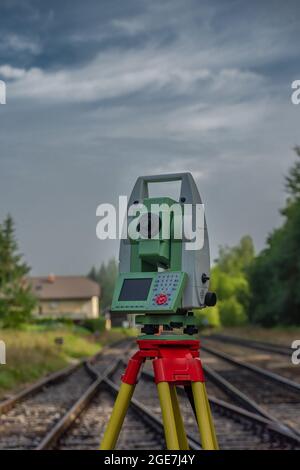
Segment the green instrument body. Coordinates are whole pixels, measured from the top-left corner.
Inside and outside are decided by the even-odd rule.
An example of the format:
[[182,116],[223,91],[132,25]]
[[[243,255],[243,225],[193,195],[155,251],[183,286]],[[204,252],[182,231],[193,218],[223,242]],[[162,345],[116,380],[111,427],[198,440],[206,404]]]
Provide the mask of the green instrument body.
[[[188,204],[194,211],[196,206],[202,204],[197,188],[191,174],[187,173],[177,174],[139,177],[134,187],[129,200],[126,238],[121,240],[119,260],[119,274],[114,291],[111,312],[122,312],[132,314],[141,314],[136,316],[136,324],[144,325],[141,331],[154,338],[160,328],[169,333],[172,329],[184,328],[182,338],[194,334],[197,330],[193,313],[193,308],[204,308],[206,304],[206,297],[210,270],[208,237],[205,219],[199,230],[203,235],[203,245],[193,251],[191,247],[191,241],[185,237],[184,224],[185,211]],[[180,181],[181,187],[180,198],[176,201],[169,197],[149,198],[148,183]],[[199,226],[190,218],[189,227]],[[182,235],[178,237],[178,228]],[[134,216],[131,212],[132,207]]]
[[181,306],[182,295],[186,282],[187,277],[185,273],[177,271],[161,272],[121,273],[118,278],[115,289],[112,304],[112,311],[118,311],[132,313],[175,314]]

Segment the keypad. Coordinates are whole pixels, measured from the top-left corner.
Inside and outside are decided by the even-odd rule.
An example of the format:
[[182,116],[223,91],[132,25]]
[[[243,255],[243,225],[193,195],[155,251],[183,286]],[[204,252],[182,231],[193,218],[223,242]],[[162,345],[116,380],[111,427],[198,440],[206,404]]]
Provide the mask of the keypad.
[[158,273],[155,279],[153,287],[151,302],[151,307],[169,307],[172,303],[174,299],[179,285],[180,277],[180,273],[174,272],[161,272],[163,273]]

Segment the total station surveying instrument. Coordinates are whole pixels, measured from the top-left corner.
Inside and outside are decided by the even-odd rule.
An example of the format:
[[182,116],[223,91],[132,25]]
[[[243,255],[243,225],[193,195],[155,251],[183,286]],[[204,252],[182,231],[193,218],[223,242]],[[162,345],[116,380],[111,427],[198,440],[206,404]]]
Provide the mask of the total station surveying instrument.
[[[205,217],[199,227],[195,226],[193,218],[197,206],[203,205],[195,182],[190,172],[164,175],[138,177],[128,203],[127,238],[121,239],[119,261],[119,275],[114,292],[111,311],[136,314],[136,323],[142,326],[137,342],[139,349],[130,359],[124,374],[118,395],[100,447],[104,450],[114,449],[137,382],[140,369],[147,359],[151,359],[160,402],[167,449],[174,450],[189,449],[176,391],[176,386],[183,386],[193,409],[199,430],[202,449],[219,449],[206,391],[203,372],[199,354],[200,342],[192,337],[197,331],[193,310],[215,305],[217,296],[208,290],[210,273],[209,244]],[[179,202],[167,197],[157,198],[149,198],[148,185],[152,183],[164,183],[178,180],[181,184]],[[190,227],[202,231],[202,246],[190,249],[192,241],[183,230],[181,238],[175,236],[184,220],[183,214],[188,204],[192,211],[192,216],[189,220]],[[143,206],[135,220],[135,225],[138,236],[134,235],[130,227],[133,217],[130,217],[129,208]],[[163,226],[162,221],[168,212],[168,231]]]

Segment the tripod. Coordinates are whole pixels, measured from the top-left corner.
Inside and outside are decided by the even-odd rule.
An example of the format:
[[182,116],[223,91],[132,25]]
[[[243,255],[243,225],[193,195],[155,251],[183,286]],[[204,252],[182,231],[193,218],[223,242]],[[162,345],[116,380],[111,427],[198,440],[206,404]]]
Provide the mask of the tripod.
[[218,450],[218,445],[205,386],[203,371],[199,355],[200,342],[196,340],[183,339],[175,340],[161,339],[158,335],[156,339],[143,339],[137,340],[139,349],[130,359],[122,379],[122,383],[109,421],[100,447],[101,450],[111,450],[115,448],[138,378],[139,371],[146,359],[151,359],[161,407],[165,437],[168,450],[188,450],[189,448],[177,397],[176,386],[184,386],[187,395],[195,415],[200,435],[202,448],[208,450]]

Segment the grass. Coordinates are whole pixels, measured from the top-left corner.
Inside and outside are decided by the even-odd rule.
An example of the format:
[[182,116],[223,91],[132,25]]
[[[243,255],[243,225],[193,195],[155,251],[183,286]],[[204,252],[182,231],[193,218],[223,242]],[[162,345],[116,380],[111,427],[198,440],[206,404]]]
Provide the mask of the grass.
[[[38,325],[31,325],[24,330],[4,329],[0,331],[0,340],[4,340],[6,347],[6,365],[0,365],[0,399],[3,399],[7,394],[13,390],[14,392],[21,388],[26,384],[32,382],[45,375],[67,366],[78,361],[83,358],[90,356],[98,352],[106,345],[133,333],[120,328],[102,332],[97,335],[93,335],[85,329],[71,326],[66,326],[56,329],[46,330]],[[55,338],[63,338],[63,344],[59,345],[55,343]]]
[[300,339],[300,326],[287,326],[289,327],[279,326],[271,328],[265,328],[257,326],[250,325],[246,325],[242,327],[224,327],[216,329],[203,331],[201,334],[209,334],[218,333],[226,335],[234,336],[238,336],[247,339],[262,341],[266,341],[271,343],[282,344],[290,347],[291,343],[296,339]]

